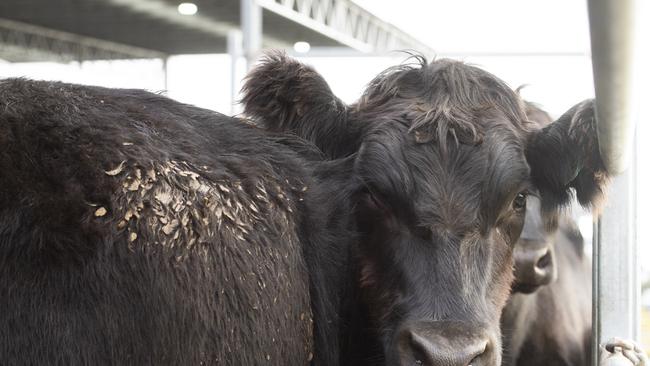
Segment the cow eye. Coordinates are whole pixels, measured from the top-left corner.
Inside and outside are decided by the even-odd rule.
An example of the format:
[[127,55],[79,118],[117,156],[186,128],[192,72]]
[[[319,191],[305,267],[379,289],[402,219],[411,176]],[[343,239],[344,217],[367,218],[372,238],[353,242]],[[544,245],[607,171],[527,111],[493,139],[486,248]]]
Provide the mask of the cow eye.
[[520,212],[524,211],[526,207],[527,195],[528,194],[524,192],[520,192],[515,198],[513,201],[512,206],[515,211]]

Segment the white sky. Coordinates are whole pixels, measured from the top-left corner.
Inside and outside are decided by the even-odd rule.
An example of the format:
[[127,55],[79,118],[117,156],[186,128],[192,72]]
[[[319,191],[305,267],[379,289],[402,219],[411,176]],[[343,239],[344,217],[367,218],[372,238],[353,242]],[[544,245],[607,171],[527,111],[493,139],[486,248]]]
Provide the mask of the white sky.
[[535,53],[584,53],[589,51],[589,34],[585,0],[403,0],[397,1],[353,0],[358,4],[430,45],[438,52],[444,53],[471,52],[500,53],[528,52]]

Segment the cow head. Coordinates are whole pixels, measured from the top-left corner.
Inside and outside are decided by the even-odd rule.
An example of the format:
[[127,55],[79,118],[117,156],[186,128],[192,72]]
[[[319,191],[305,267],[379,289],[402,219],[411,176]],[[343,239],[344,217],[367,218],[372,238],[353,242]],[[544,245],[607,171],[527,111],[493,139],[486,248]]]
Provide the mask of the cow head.
[[[542,212],[540,198],[532,193],[527,200],[526,216],[523,229],[519,239],[514,249],[515,279],[512,288],[513,292],[525,293],[527,294],[535,292],[538,288],[554,281],[557,277],[557,270],[555,258],[555,232],[557,228],[557,212]],[[544,111],[533,103],[525,102],[525,110],[529,121],[533,122],[534,127],[540,129],[545,127],[552,123],[551,117]]]
[[555,232],[557,228],[555,217],[550,220],[542,215],[540,198],[530,194],[527,200],[527,205],[524,226],[513,252],[515,265],[514,280],[512,287],[513,292],[529,294],[535,292],[538,288],[549,284],[557,278],[557,270],[555,258]]
[[[591,102],[583,103],[546,128],[534,129],[527,120],[522,101],[505,83],[483,70],[450,60],[439,60],[428,64],[420,57],[417,62],[388,69],[373,80],[357,103],[348,106],[336,98],[320,75],[310,68],[279,54],[271,54],[248,77],[244,90],[245,113],[270,130],[294,133],[313,142],[331,159],[354,158],[352,181],[359,183],[352,202],[360,239],[354,251],[358,266],[356,280],[373,334],[381,354],[378,364],[401,365],[498,365],[500,361],[499,317],[508,297],[513,276],[513,249],[523,228],[528,193],[538,190],[545,210],[550,212],[568,201],[572,186],[583,204],[589,205],[601,190],[605,173],[599,158]],[[369,352],[367,360],[378,361],[378,355]]]

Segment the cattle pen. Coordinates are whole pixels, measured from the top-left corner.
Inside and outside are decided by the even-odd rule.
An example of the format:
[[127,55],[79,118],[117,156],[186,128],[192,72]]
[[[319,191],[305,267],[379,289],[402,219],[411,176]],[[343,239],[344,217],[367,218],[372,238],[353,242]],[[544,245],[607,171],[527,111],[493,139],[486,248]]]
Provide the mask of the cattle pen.
[[[405,97],[398,87],[407,77],[382,85],[394,72],[409,70],[423,60],[445,63],[446,58],[477,66],[503,79],[520,99],[521,106],[530,101],[550,122],[535,120],[529,108],[526,122],[540,123],[540,130],[551,131],[549,124],[569,119],[571,124],[556,140],[577,136],[585,139],[570,140],[580,152],[558,159],[565,163],[579,155],[562,190],[572,189],[571,201],[558,217],[567,217],[571,225],[555,222],[555,231],[574,226],[580,235],[580,249],[592,265],[589,280],[591,301],[590,314],[589,333],[590,357],[570,365],[611,366],[600,347],[614,338],[636,341],[650,355],[650,235],[649,220],[650,194],[641,188],[650,183],[649,148],[644,142],[650,135],[646,105],[650,36],[647,18],[650,14],[650,3],[642,0],[594,0],[566,2],[553,0],[545,4],[512,0],[444,0],[433,3],[411,0],[398,4],[388,1],[354,0],[6,0],[0,1],[0,78],[38,79],[125,89],[143,89],[167,96],[182,103],[229,115],[307,140],[320,155],[341,159],[364,154],[368,147],[354,139],[371,133],[360,128],[340,133],[340,122],[324,132],[313,126],[305,131],[293,125],[306,116],[324,124],[332,121],[331,113],[349,116],[371,106],[379,90],[392,98]],[[269,82],[252,91],[263,56],[266,63],[287,62],[283,56],[312,68],[293,70],[306,85],[292,79],[281,87]],[[438,112],[435,106],[413,102],[402,115],[423,114],[408,130],[418,143],[440,140],[417,131],[431,116],[453,112]],[[537,248],[533,258],[532,293],[558,279],[554,268],[541,285],[539,266],[562,263],[546,255],[563,252]],[[437,126],[436,134],[448,136],[457,143],[479,146],[484,136],[460,123],[447,129]],[[544,211],[547,188],[538,183],[532,155],[527,144],[522,150],[533,172],[530,181],[543,213],[537,224],[551,222]],[[599,158],[589,157],[589,129],[574,130],[592,107]],[[423,364],[421,352],[430,356],[427,365],[436,366],[440,356],[425,342],[416,339],[415,364]],[[519,293],[515,285],[525,282],[521,262],[513,262],[512,294],[528,296],[526,289]],[[465,366],[480,359],[498,342],[489,338],[478,352],[457,362]],[[357,280],[363,290],[378,267],[363,262]],[[363,191],[369,197],[358,205],[385,208],[373,185]],[[504,363],[527,365],[506,358],[516,341],[503,340]],[[280,66],[261,76],[273,81],[284,80]],[[438,238],[431,228],[423,235],[419,220],[413,232],[428,238]],[[336,95],[313,114],[310,108],[331,94]],[[210,181],[225,196],[242,186],[224,187]],[[289,121],[273,125],[260,111]],[[592,199],[608,183],[603,205]],[[467,204],[463,196],[444,208],[449,210]],[[170,170],[183,172],[189,183],[187,170],[174,160]],[[580,188],[593,184],[589,199],[582,199]],[[11,240],[0,222],[0,243]],[[407,357],[400,353],[392,362],[406,365]],[[300,312],[300,322],[313,322],[311,315]],[[402,339],[397,336],[391,345],[402,351]],[[315,139],[323,135],[338,141],[323,143]],[[416,188],[416,177],[401,178]],[[273,114],[286,103],[295,108]],[[356,165],[343,171],[348,175],[360,168]],[[525,233],[531,223],[526,221],[519,230]],[[240,201],[256,210],[255,201]],[[400,156],[416,157],[403,148]],[[333,203],[343,191],[331,193]],[[0,333],[0,344],[11,335]],[[394,222],[387,220],[378,225],[388,227]],[[171,223],[163,222],[160,230],[168,229]],[[581,100],[594,98],[593,106]],[[560,151],[544,155],[557,158]],[[255,91],[267,98],[260,102]],[[621,352],[620,344],[609,351]],[[401,162],[385,159],[402,168]],[[367,235],[363,229],[353,237]],[[311,363],[315,353],[307,351]],[[106,214],[97,208],[96,217]],[[619,359],[620,365],[634,363]],[[194,130],[188,136],[201,137]],[[466,219],[458,216],[455,225]]]

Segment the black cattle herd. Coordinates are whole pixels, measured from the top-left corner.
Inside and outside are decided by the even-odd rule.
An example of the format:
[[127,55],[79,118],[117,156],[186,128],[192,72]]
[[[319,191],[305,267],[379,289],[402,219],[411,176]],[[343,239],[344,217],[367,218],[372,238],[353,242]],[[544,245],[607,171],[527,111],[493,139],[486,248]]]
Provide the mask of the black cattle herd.
[[140,90],[106,88],[22,79],[0,80],[0,365],[427,365],[431,366],[588,365],[591,358],[591,272],[579,230],[563,210],[575,196],[585,208],[601,203],[608,177],[599,154],[592,100],[581,102],[555,121],[495,76],[459,61],[413,58],[376,76],[354,105],[340,101],[317,71],[280,53],[269,53],[247,77],[243,90],[244,117],[229,117]]

